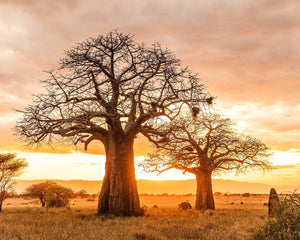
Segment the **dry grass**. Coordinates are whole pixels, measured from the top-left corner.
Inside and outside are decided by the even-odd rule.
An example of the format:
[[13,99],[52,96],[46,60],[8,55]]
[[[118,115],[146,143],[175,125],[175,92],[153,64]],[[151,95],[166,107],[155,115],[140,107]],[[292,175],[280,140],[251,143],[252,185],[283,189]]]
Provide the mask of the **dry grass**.
[[[250,197],[244,197],[236,195],[231,195],[227,196],[221,195],[223,196],[215,196],[214,198],[216,205],[216,209],[267,209],[263,204],[268,202],[268,195],[253,195]],[[151,196],[141,196],[140,199],[142,205],[150,206],[157,205],[161,207],[177,207],[180,202],[186,201],[190,202],[193,207],[195,202],[195,195],[178,195],[160,196],[155,195]],[[240,203],[243,202],[243,204]]]
[[[76,199],[72,201],[69,209],[42,209],[35,203],[29,202],[33,200],[23,200],[24,202],[29,201],[27,205],[22,204],[21,199],[14,203],[15,200],[5,200],[10,205],[5,205],[4,211],[0,215],[0,240],[7,240],[74,240],[125,239],[218,239],[227,240],[242,239],[248,239],[251,234],[260,226],[265,222],[267,215],[267,210],[259,200],[257,206],[253,203],[257,200],[248,198],[249,204],[244,198],[238,202],[244,201],[245,205],[237,204],[231,205],[232,199],[222,199],[223,203],[228,208],[220,208],[221,200],[216,200],[218,209],[214,211],[207,211],[203,213],[195,210],[182,211],[178,210],[176,206],[182,201],[188,200],[192,203],[193,199],[189,199],[185,196],[159,197],[152,197],[141,197],[141,203],[149,206],[145,217],[141,217],[121,218],[109,216],[103,216],[99,217],[95,215],[97,202],[84,199]],[[155,204],[159,205],[159,209],[153,209],[151,206]]]

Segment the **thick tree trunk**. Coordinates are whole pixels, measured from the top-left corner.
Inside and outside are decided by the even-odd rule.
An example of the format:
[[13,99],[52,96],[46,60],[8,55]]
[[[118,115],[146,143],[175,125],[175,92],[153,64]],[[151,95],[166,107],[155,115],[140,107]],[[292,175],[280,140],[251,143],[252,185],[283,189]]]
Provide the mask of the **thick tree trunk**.
[[1,191],[0,194],[0,212],[2,212],[2,208],[3,202],[5,198],[5,191]]
[[211,177],[212,173],[211,171],[201,170],[196,174],[197,188],[196,199],[195,208],[199,210],[215,209],[214,198],[213,196],[212,185]]
[[113,214],[119,216],[140,216],[142,212],[140,205],[135,174],[133,144],[133,140],[123,139],[119,139],[111,137],[108,145],[106,148],[106,156],[105,175],[103,181],[98,203],[98,214]]
[[4,190],[3,192],[0,192],[0,212],[2,212],[2,207],[5,195],[5,194]]

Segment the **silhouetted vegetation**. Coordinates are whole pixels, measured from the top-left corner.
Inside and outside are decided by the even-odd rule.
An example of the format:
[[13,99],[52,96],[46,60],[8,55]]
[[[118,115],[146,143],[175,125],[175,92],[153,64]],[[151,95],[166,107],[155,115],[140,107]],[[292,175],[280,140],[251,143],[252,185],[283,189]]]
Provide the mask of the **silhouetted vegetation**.
[[293,194],[287,195],[277,203],[273,211],[272,217],[270,217],[266,224],[251,237],[252,240],[300,240],[300,195],[295,193]]
[[23,171],[28,165],[27,161],[23,158],[18,158],[16,153],[0,153],[0,213],[2,210],[2,205],[5,198],[7,194],[7,191],[12,189],[14,183],[13,179],[16,177],[21,175]]
[[[196,175],[197,189],[197,193],[195,208],[200,210],[211,209],[215,209],[211,178],[213,173],[215,175],[226,172],[235,171],[237,174],[246,172],[250,170],[269,170],[271,165],[269,159],[272,154],[266,145],[254,137],[243,135],[236,130],[232,121],[218,114],[208,113],[201,111],[196,114],[177,117],[174,121],[161,125],[161,131],[165,133],[165,137],[167,140],[156,144],[157,149],[141,164],[145,170],[160,173],[170,169],[176,169]],[[244,196],[251,196],[247,192]]]
[[88,194],[86,190],[83,189],[79,191],[74,193],[73,196],[75,197],[86,198],[90,196],[90,194]]
[[63,207],[68,205],[69,203],[69,199],[72,197],[73,191],[69,188],[64,187],[57,184],[54,184],[47,187],[46,192],[46,197],[45,195],[46,202],[46,206],[49,207]]
[[48,187],[56,183],[51,181],[48,181],[44,182],[36,184],[32,184],[31,186],[27,187],[25,191],[25,195],[28,196],[39,199],[42,205],[42,207],[44,207],[46,202],[46,192]]
[[250,197],[251,194],[249,193],[244,193],[243,192],[242,197]]
[[54,182],[50,181],[40,183],[31,185],[26,190],[25,195],[28,196],[39,199],[42,205],[43,208],[45,206],[50,207],[60,207],[65,206],[69,203],[69,199],[73,197],[74,192],[69,188],[64,187]]

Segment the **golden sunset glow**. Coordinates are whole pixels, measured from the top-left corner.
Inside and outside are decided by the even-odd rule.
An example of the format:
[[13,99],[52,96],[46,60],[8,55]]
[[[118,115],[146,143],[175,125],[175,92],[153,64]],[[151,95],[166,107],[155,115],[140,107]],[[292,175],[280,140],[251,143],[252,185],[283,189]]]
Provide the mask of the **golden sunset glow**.
[[[95,180],[102,180],[105,172],[105,156],[101,155],[87,154],[79,152],[73,152],[69,154],[31,153],[19,152],[19,155],[27,159],[29,164],[29,167],[20,179],[34,180],[43,179],[51,179],[72,180],[76,179]],[[215,176],[216,179],[224,179],[256,183],[258,182],[273,185],[280,185],[299,186],[299,180],[298,176],[300,172],[300,154],[294,150],[289,151],[275,151],[273,160],[274,168],[271,172],[250,172],[237,176],[232,173],[220,176]],[[194,179],[193,175],[188,173],[182,174],[182,172],[178,170],[170,170],[159,175],[156,173],[146,173],[136,165],[136,175],[137,179],[162,180],[177,180]],[[143,156],[135,157],[136,164],[140,162],[145,158]],[[286,159],[285,162],[281,160]]]
[[[293,189],[300,188],[300,70],[300,20],[299,15],[300,1],[255,1],[251,0],[239,1],[224,1],[220,0],[206,1],[182,1],[178,0],[156,1],[99,1],[95,0],[79,1],[35,1],[1,0],[0,6],[0,151],[12,151],[27,159],[29,166],[20,178],[28,180],[47,179],[71,180],[75,179],[94,180],[102,180],[104,175],[105,157],[104,147],[98,142],[93,142],[86,153],[81,145],[76,148],[72,145],[54,143],[52,147],[44,145],[40,148],[26,148],[25,143],[17,139],[12,130],[21,115],[12,109],[23,110],[33,99],[32,94],[37,94],[43,91],[43,85],[38,81],[48,77],[43,71],[57,68],[60,58],[65,50],[84,40],[90,36],[97,36],[116,29],[134,35],[137,41],[149,44],[156,42],[173,51],[183,64],[199,74],[200,79],[212,96],[216,97],[212,108],[235,121],[237,129],[261,140],[274,151],[273,161],[273,170],[269,172],[252,172],[237,176],[233,173],[214,177],[216,178],[273,185],[288,185]],[[169,180],[191,179],[195,176],[172,170],[160,174],[144,172],[136,165],[144,159],[151,150],[151,144],[144,138],[138,135],[134,147],[137,179]]]

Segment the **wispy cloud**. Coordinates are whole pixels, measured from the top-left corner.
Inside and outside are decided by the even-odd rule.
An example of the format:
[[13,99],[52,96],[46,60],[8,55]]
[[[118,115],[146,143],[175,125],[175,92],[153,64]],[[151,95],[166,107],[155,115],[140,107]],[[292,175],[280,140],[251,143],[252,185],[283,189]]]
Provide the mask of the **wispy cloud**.
[[300,170],[300,164],[297,164],[293,165],[275,165],[274,164],[273,169],[292,169],[299,168]]
[[[300,130],[298,126],[300,115],[299,101],[300,75],[299,63],[300,59],[300,33],[299,29],[300,17],[300,0],[264,0],[260,1],[246,0],[242,1],[224,0],[199,1],[189,0],[185,1],[177,0],[116,1],[92,0],[83,1],[77,0],[58,1],[42,0],[2,0],[0,4],[0,85],[0,107],[1,129],[11,129],[14,123],[6,118],[12,108],[22,109],[31,102],[32,94],[43,90],[38,80],[45,78],[44,70],[56,68],[60,58],[65,50],[88,37],[103,34],[114,29],[134,34],[137,40],[150,44],[156,41],[173,50],[178,57],[182,59],[183,65],[187,65],[199,75],[211,94],[218,97],[219,105],[232,115],[239,114],[233,119],[245,123],[246,130],[261,138],[276,149],[300,148]],[[1,145],[13,134],[8,130],[0,138]],[[141,155],[146,153],[137,147],[136,154]],[[89,148],[93,153],[99,151],[99,147]]]
[[96,163],[88,163],[80,162],[76,162],[73,164],[82,165],[92,165],[90,166],[97,165],[102,165],[104,164]]

